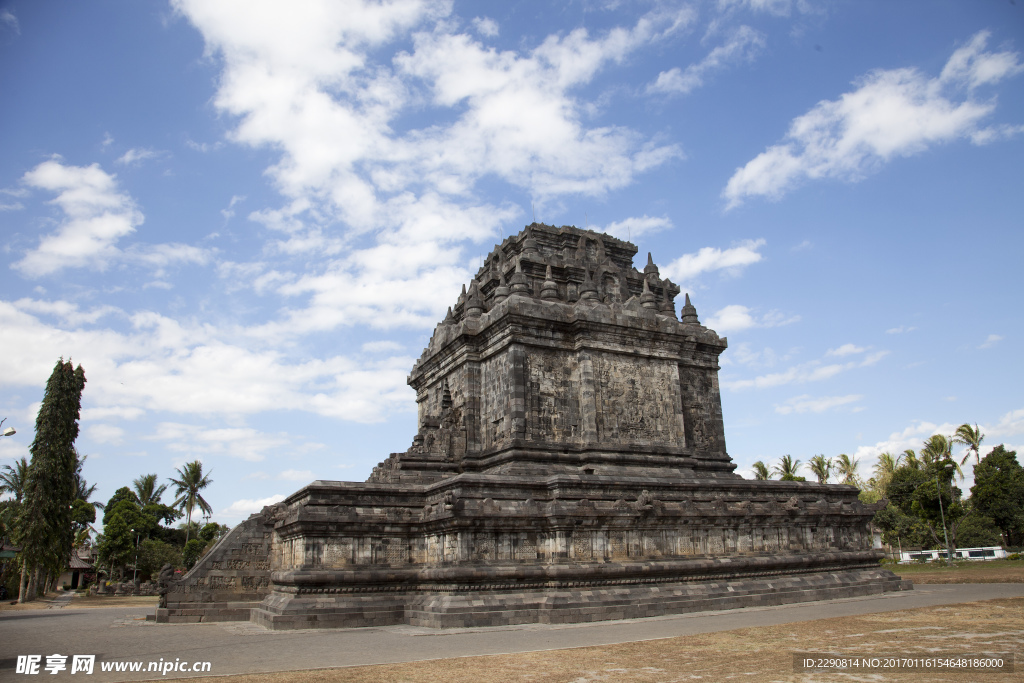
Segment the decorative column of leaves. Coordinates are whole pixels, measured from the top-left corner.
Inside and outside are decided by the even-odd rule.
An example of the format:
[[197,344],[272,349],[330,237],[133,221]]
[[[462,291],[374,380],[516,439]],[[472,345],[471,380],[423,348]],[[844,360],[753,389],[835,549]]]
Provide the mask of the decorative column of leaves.
[[[75,475],[77,460],[74,443],[78,435],[82,393],[86,379],[81,364],[76,368],[61,358],[56,365],[47,383],[43,400],[36,420],[36,436],[30,448],[31,459],[21,507],[15,526],[16,542],[22,547],[23,577],[38,570],[58,573],[67,566],[73,547],[72,505],[75,499]],[[26,595],[23,589],[19,600],[25,602]]]

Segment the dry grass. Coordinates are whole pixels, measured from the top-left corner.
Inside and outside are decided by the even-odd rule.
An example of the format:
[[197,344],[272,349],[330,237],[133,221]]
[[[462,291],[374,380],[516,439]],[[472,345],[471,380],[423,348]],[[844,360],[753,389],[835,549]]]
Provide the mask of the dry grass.
[[896,566],[887,565],[888,568],[905,578],[921,584],[984,583],[1024,583],[1024,560],[995,560],[993,561],[968,561],[956,562],[949,566],[941,566],[933,563],[900,565]]
[[1013,652],[1024,667],[1024,597],[755,628],[606,646],[427,661],[413,663],[193,679],[210,683],[579,683],[615,682],[636,683],[737,680],[754,683],[781,681],[951,681],[982,680],[986,683],[1021,680],[1020,674],[978,674],[924,672],[891,674],[862,671],[842,674],[793,673],[793,652],[810,651],[865,655],[933,656],[937,653],[958,654],[986,652]]

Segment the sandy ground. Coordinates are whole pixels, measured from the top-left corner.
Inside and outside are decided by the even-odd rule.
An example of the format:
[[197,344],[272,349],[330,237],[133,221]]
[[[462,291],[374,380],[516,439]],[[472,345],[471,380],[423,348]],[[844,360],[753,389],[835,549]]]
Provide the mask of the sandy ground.
[[[1024,649],[1024,598],[1006,599],[730,631],[709,634],[596,647],[533,652],[522,654],[446,659],[412,663],[323,670],[189,679],[211,683],[516,683],[565,683],[721,681],[735,680],[754,683],[782,681],[958,681],[978,680],[987,683],[1022,680]],[[1020,664],[1015,673],[913,672],[868,671],[796,673],[792,655],[797,652],[835,653],[840,655],[913,657],[975,653],[1013,653]]]

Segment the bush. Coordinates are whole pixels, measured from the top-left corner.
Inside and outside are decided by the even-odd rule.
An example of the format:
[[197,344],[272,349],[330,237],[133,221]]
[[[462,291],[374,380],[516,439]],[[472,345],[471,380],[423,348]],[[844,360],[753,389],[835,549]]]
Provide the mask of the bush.
[[1022,554],[1020,553],[1013,553],[1007,556],[1008,561],[1009,560],[1018,560],[1022,559]]
[[191,569],[202,555],[206,544],[203,540],[193,538],[187,542],[182,552],[182,560],[187,570]]

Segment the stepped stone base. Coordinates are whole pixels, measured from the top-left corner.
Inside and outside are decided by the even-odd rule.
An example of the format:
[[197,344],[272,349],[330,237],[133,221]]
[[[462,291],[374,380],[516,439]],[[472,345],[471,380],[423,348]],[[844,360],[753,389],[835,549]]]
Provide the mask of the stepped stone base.
[[598,589],[479,591],[425,595],[408,593],[367,596],[336,596],[326,595],[290,600],[269,600],[252,612],[252,622],[274,630],[380,626],[402,624],[434,628],[501,626],[530,623],[557,624],[651,617],[692,612],[787,604],[873,595],[891,591],[911,590],[913,586],[885,569],[860,569],[729,581],[687,582],[647,586],[621,586]]

